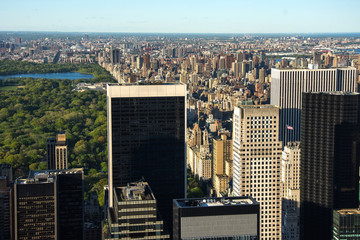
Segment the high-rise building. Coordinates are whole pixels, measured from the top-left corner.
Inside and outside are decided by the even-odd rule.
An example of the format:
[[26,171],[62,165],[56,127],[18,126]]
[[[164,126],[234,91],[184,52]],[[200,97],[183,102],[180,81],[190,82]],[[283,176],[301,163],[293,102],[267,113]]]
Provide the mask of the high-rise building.
[[224,198],[211,198],[189,199],[175,199],[173,204],[174,218],[174,230],[173,231],[174,235],[173,240],[204,239],[223,240],[224,239],[240,239],[259,240],[259,230],[260,206],[258,202],[251,197],[226,197]]
[[118,49],[111,49],[110,53],[111,57],[111,59],[110,59],[112,64],[115,64],[120,63],[120,50]]
[[338,240],[342,239],[351,240],[358,240],[360,235],[360,210],[358,209],[342,209],[340,210],[334,210],[333,213],[333,217],[332,238],[334,240]]
[[359,205],[359,143],[359,118],[360,114],[359,107],[360,97],[359,93],[339,92],[310,93],[303,93],[301,137],[300,184],[300,203],[301,201],[300,213],[301,239],[331,239],[332,225],[332,214],[334,210],[349,208],[357,208]]
[[165,233],[163,229],[163,222],[157,213],[156,200],[150,187],[147,182],[141,181],[130,183],[124,187],[118,187],[113,189],[114,203],[114,208],[108,208],[108,230],[105,234],[105,239],[169,239],[169,234]]
[[[283,141],[284,147],[288,141],[300,141],[300,137],[302,97],[302,93],[310,91],[314,92],[331,91],[346,91],[357,92],[357,87],[356,68],[347,68],[321,69],[309,70],[311,69],[271,69],[271,90],[270,103],[280,107],[280,122],[279,131],[280,141]],[[294,129],[292,130],[288,130],[287,126]]]
[[260,83],[264,83],[265,82],[265,78],[266,76],[265,75],[266,73],[264,68],[261,68],[259,71],[259,81]]
[[47,141],[47,159],[48,169],[67,169],[68,165],[67,143],[65,131],[60,133],[57,133],[56,138],[49,138]]
[[36,239],[73,239],[82,240],[84,228],[83,197],[84,193],[83,188],[83,169],[67,169],[65,170],[52,170],[30,171],[28,179],[17,179],[14,184],[14,227],[15,239],[33,239],[36,235]]
[[137,65],[136,65],[138,69],[141,69],[143,65],[144,61],[144,60],[142,56],[138,56],[137,61]]
[[282,153],[282,168],[281,166],[282,176],[283,195],[282,204],[282,225],[283,223],[282,231],[283,229],[282,238],[285,240],[298,240],[300,237],[300,224],[299,220],[300,214],[300,142],[288,142],[284,149]]
[[214,189],[218,197],[227,192],[229,188],[229,183],[232,178],[233,152],[232,140],[227,138],[226,134],[222,134],[220,139],[213,139],[213,145],[212,149],[213,153],[213,168],[212,166],[213,172],[212,177]]
[[278,140],[279,126],[279,108],[271,105],[240,105],[235,107],[233,118],[233,194],[236,196],[251,196],[261,205],[260,228],[260,239],[281,239],[281,199],[282,197],[280,175],[282,147],[282,143]]
[[11,194],[12,188],[11,190],[12,174],[12,168],[10,165],[6,164],[0,164],[0,240],[5,240],[12,239],[11,232],[10,224],[11,222]]
[[223,56],[221,56],[219,60],[219,69],[225,69],[226,68],[226,64],[225,66],[226,62],[225,57]]
[[315,49],[313,52],[313,63],[314,65],[318,65],[318,68],[320,68],[321,64],[321,52],[317,52]]
[[150,69],[150,57],[149,53],[146,53],[143,57],[145,67],[148,69]]
[[[122,187],[144,177],[150,185],[156,199],[158,208],[167,229],[172,229],[172,199],[185,197],[186,182],[185,140],[186,120],[186,84],[170,84],[157,85],[120,85],[116,84],[108,85],[107,92],[107,101],[108,123],[109,188]],[[109,206],[114,208],[113,191],[109,191]]]

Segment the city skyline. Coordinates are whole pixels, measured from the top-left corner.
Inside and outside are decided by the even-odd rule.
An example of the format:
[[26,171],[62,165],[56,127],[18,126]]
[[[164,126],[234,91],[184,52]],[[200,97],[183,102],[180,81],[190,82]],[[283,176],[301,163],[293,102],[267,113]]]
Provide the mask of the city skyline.
[[[110,32],[169,33],[301,33],[358,32],[356,11],[360,6],[360,2],[353,0],[347,0],[341,5],[334,1],[302,1],[301,4],[279,0],[272,4],[265,1],[252,2],[234,1],[225,1],[222,5],[214,1],[202,1],[192,2],[187,0],[180,3],[169,4],[162,0],[148,2],[141,0],[135,5],[127,2],[108,1],[100,5],[92,1],[81,1],[71,2],[67,0],[60,4],[39,0],[29,2],[21,0],[15,9],[11,4],[3,4],[3,13],[0,17],[2,24],[0,31],[44,31],[77,32]],[[328,19],[330,15],[331,21],[319,21],[319,19]],[[54,17],[54,9],[59,17]]]

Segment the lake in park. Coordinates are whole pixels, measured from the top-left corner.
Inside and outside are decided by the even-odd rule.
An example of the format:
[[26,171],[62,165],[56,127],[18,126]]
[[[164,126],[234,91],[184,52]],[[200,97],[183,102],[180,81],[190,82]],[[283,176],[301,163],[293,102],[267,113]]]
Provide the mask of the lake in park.
[[30,74],[22,74],[10,75],[0,76],[1,79],[12,78],[28,78],[28,77],[32,78],[36,78],[55,79],[67,79],[71,80],[84,79],[92,79],[95,77],[94,76],[90,74],[86,74],[74,72],[69,72],[65,73],[54,73],[36,74],[38,73]]

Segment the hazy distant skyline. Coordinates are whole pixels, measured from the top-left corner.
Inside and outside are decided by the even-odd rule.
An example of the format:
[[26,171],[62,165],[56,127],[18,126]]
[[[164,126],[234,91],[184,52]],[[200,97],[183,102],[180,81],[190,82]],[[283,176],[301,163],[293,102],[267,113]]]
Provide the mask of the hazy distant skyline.
[[72,1],[68,0],[59,1],[37,0],[19,0],[15,2],[0,0],[2,8],[0,31],[49,31],[72,32],[138,32],[147,33],[151,32],[166,33],[313,33],[360,32],[358,13],[360,6],[360,0],[346,0],[342,1],[328,0],[309,1],[311,0],[293,1],[278,0],[270,1],[260,0],[256,1],[230,0],[217,1],[211,0],[204,1],[200,0],[167,1],[161,0],[147,1],[143,0],[133,1],[121,1],[109,0],[105,1],[83,0]]

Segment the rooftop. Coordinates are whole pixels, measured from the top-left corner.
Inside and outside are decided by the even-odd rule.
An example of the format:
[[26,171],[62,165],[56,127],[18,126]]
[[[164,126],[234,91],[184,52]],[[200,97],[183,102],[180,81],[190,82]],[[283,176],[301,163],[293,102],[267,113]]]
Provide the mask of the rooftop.
[[83,169],[81,168],[77,168],[75,169],[69,169],[49,170],[31,170],[29,173],[28,178],[24,179],[17,179],[16,182],[18,184],[24,184],[43,183],[51,183],[55,181],[55,177],[58,175],[63,174],[76,174],[83,173]]
[[115,192],[117,196],[118,201],[132,201],[151,200],[155,200],[155,198],[147,182],[140,180],[141,181],[130,183],[128,183],[128,185],[124,187],[121,187],[115,188]]
[[321,95],[319,94],[324,95],[339,95],[346,96],[359,95],[360,93],[356,92],[352,92],[340,91],[322,92],[312,92],[310,91],[305,93],[311,93]]
[[340,210],[336,210],[336,212],[337,212],[341,215],[350,215],[355,214],[359,215],[360,214],[360,210],[358,209],[342,209]]
[[213,198],[208,198],[188,199],[177,199],[175,200],[178,206],[181,207],[206,207],[225,206],[229,206],[250,205],[255,205],[259,204],[256,200],[251,197],[218,197],[220,198],[215,197]]

